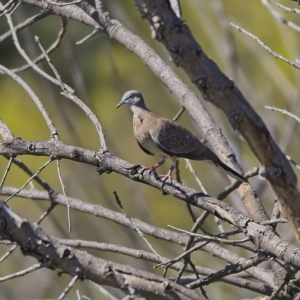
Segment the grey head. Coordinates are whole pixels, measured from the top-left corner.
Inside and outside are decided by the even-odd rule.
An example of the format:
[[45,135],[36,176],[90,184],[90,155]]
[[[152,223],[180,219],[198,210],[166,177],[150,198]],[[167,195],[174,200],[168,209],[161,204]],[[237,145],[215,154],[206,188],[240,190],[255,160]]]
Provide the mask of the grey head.
[[118,108],[124,104],[126,104],[130,106],[130,107],[134,106],[142,108],[147,110],[142,94],[139,91],[135,90],[130,90],[132,91],[127,91],[123,96],[120,102],[116,107],[117,108]]

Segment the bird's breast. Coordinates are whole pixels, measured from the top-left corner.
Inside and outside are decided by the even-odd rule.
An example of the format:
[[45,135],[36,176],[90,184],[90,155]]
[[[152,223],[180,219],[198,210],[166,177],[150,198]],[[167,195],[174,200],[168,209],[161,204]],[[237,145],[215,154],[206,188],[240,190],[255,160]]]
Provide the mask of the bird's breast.
[[133,125],[134,135],[137,140],[142,146],[142,147],[146,149],[153,154],[160,156],[168,157],[155,143],[151,137],[149,124],[147,124],[147,120],[146,120],[140,116],[137,116],[133,118]]

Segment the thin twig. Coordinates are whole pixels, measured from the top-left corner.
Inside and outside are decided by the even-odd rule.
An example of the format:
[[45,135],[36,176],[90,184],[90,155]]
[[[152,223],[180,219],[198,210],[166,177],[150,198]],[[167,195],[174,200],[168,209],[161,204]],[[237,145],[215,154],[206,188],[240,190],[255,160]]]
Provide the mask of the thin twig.
[[59,137],[58,136],[58,132],[50,116],[43,105],[40,100],[33,91],[26,83],[22,78],[12,72],[8,69],[2,65],[0,65],[0,71],[2,71],[8,75],[22,86],[29,95],[35,104],[38,108],[44,118],[53,138]]
[[181,116],[184,112],[185,111],[185,107],[181,106],[181,109],[180,110],[173,119],[175,121],[177,121]]
[[197,173],[192,166],[192,165],[189,159],[185,159],[187,166],[188,167],[190,171],[193,175],[200,188],[203,193],[207,195],[207,192],[199,178],[197,174]]
[[300,118],[293,114],[283,109],[276,108],[274,107],[266,106],[264,107],[273,111],[279,112],[283,114],[287,115],[292,118],[296,120],[299,124],[300,122]]
[[[40,20],[41,20],[47,16],[48,16],[48,13],[45,11],[43,11],[35,15],[30,18],[26,19],[24,22],[14,27],[16,32],[21,31],[21,30],[30,26],[36,22]],[[0,42],[2,42],[6,39],[10,37],[12,34],[11,30],[8,31],[0,36]]]
[[107,298],[111,299],[112,300],[118,300],[118,298],[114,297],[112,294],[107,291],[107,289],[103,288],[101,285],[97,284],[94,283],[95,288],[100,292]]
[[49,160],[36,171],[37,172],[33,174],[19,189],[5,200],[6,203],[13,197],[18,194],[21,190],[23,190],[28,183],[31,182],[34,177],[35,177],[44,169],[54,160],[51,159]]
[[0,12],[4,12],[7,13],[5,11],[9,6],[14,4],[15,1],[13,0],[8,1],[5,5],[2,5],[0,2]]
[[246,238],[238,240],[231,240],[219,238],[215,236],[207,236],[198,234],[185,230],[169,225],[168,226],[168,227],[191,236],[200,238],[202,240],[210,241],[214,241],[216,242],[230,245],[234,245],[239,243],[243,243],[249,241],[249,238]]
[[[214,197],[220,200],[222,200],[226,198],[229,194],[238,188],[241,184],[241,182],[239,181],[235,181],[231,183],[231,184],[218,194]],[[244,176],[247,180],[248,179],[252,177],[257,176],[259,173],[259,168],[255,167],[253,168],[244,174]]]
[[[51,194],[55,193],[55,191],[47,182],[37,175],[33,178],[35,182],[36,182],[44,189],[48,192],[51,197]],[[14,157],[13,164],[17,166],[24,172],[30,176],[36,175],[35,174],[35,172],[28,168],[27,165],[22,162],[22,160],[15,158]],[[9,156],[4,155],[5,159],[9,159]]]
[[[6,15],[6,17],[12,33],[14,43],[16,47],[19,52],[23,57],[30,65],[34,70],[51,82],[57,85],[61,85],[60,84],[57,80],[46,73],[42,70],[35,64],[33,62],[28,56],[21,46],[20,47],[19,41],[16,34],[16,31],[12,22],[10,15]],[[67,89],[70,93],[74,93],[74,90],[69,87],[70,86],[64,85],[65,89]]]
[[[0,10],[4,12],[0,15],[1,18],[3,15],[7,15],[10,14],[11,16],[20,5],[22,3],[14,1],[10,1],[7,3],[12,5],[8,8],[3,10],[3,7],[1,3],[0,4]],[[8,7],[7,5],[6,7]]]
[[86,104],[73,94],[73,92],[69,90],[68,86],[61,81],[61,78],[58,72],[52,63],[49,57],[40,42],[38,37],[36,35],[35,39],[38,44],[48,63],[50,67],[55,75],[57,79],[58,84],[61,88],[63,92],[62,93],[65,97],[76,103],[87,115],[91,120],[95,126],[97,131],[99,135],[101,148],[103,151],[107,151],[106,141],[105,140],[105,136],[103,132],[102,127],[95,114],[90,110]]
[[65,191],[65,186],[62,179],[60,168],[60,163],[58,159],[57,161],[57,170],[59,179],[62,189],[63,193],[67,206],[67,212],[68,224],[68,228],[69,234],[71,231],[71,220],[70,211],[70,207],[69,203],[68,198]]
[[298,33],[300,33],[300,27],[294,23],[290,21],[285,18],[279,13],[273,9],[273,8],[270,4],[269,0],[261,0],[261,1],[265,7],[269,10],[274,17],[282,23],[292,29]]
[[2,277],[0,277],[0,282],[2,282],[15,278],[23,276],[33,272],[37,270],[46,266],[45,263],[37,263],[39,264],[34,264],[34,265],[28,268],[18,272]]
[[75,275],[70,282],[63,292],[58,298],[58,300],[63,300],[69,292],[74,286],[79,277],[78,275]]
[[0,259],[0,263],[2,263],[5,259],[11,255],[18,246],[19,245],[15,245],[11,247]]
[[[46,51],[46,52],[48,55],[58,48],[62,42],[64,36],[67,30],[67,19],[65,18],[61,18],[61,30],[59,31],[57,39],[54,42]],[[32,65],[28,64],[21,67],[14,69],[10,70],[15,73],[22,72],[32,67],[30,66]],[[34,59],[33,62],[34,64],[38,64],[40,62],[45,59],[45,58],[44,54],[41,54],[41,55]]]
[[76,41],[76,45],[78,45],[82,44],[88,40],[96,34],[99,30],[100,29],[94,29],[92,32],[82,39],[77,42]]
[[151,250],[159,259],[159,260],[163,262],[163,260],[161,256],[159,255],[146,238],[142,231],[135,225],[134,221],[127,213],[124,208],[118,195],[116,191],[113,192],[115,199],[118,205],[119,206],[126,217],[130,222],[131,225],[133,229],[135,229],[138,233],[143,239]]
[[56,206],[58,204],[52,203],[51,203],[50,207],[44,212],[36,222],[38,224],[40,224],[50,213]]
[[188,288],[190,288],[194,289],[198,287],[203,285],[207,285],[218,280],[219,280],[225,276],[234,274],[241,272],[250,268],[254,266],[256,266],[269,258],[266,254],[260,252],[258,255],[252,258],[245,260],[244,262],[231,265],[228,265],[223,269],[217,272],[216,273],[196,281],[192,283],[187,285]]
[[288,12],[299,14],[300,14],[300,10],[299,10],[295,8],[291,8],[284,6],[279,3],[275,3],[277,6]]
[[272,50],[267,46],[256,36],[238,26],[233,23],[230,23],[231,26],[235,28],[239,31],[254,39],[260,46],[276,58],[281,60],[289,64],[298,69],[300,69],[300,64],[296,63],[293,62],[285,58]]
[[10,168],[12,164],[14,158],[12,157],[10,157],[9,161],[4,174],[2,179],[0,183],[0,191],[1,189],[2,188],[6,178],[10,170]]

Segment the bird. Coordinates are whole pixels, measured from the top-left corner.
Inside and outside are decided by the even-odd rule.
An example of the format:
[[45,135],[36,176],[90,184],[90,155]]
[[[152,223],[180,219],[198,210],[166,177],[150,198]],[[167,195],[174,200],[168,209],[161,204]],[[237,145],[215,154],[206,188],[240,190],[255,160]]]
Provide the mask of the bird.
[[141,93],[136,90],[126,91],[119,103],[116,107],[117,108],[125,104],[129,106],[133,114],[133,132],[139,146],[146,154],[159,157],[159,161],[151,167],[144,167],[141,172],[142,175],[147,169],[151,173],[164,164],[166,158],[170,158],[172,163],[167,174],[159,176],[164,185],[167,180],[172,181],[171,175],[176,166],[176,162],[180,158],[203,161],[202,160],[212,161],[216,166],[221,168],[232,177],[241,182],[249,182],[243,176],[222,162],[215,153],[206,146],[193,134],[183,126],[172,120],[157,114],[151,111],[146,107],[144,99]]

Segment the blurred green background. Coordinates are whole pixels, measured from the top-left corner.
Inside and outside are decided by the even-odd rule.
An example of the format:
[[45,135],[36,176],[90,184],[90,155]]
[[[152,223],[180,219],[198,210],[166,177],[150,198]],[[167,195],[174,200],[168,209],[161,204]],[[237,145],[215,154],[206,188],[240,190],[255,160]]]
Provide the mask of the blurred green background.
[[[232,40],[228,36],[221,20],[224,12],[226,22],[232,22],[257,36],[274,51],[295,62],[299,54],[299,37],[295,32],[273,18],[269,11],[258,1],[219,0],[207,1],[181,1],[183,18],[204,50],[219,66],[225,74],[232,78],[254,108],[263,119],[275,140],[286,154],[299,161],[299,124],[287,116],[265,109],[266,105],[285,109],[299,115],[300,111],[299,94],[299,74],[298,70],[270,55],[252,39],[231,27]],[[79,46],[75,43],[91,32],[92,28],[69,19],[67,31],[61,46],[50,56],[63,81],[75,89],[77,96],[87,104],[98,117],[105,133],[109,151],[133,163],[149,166],[155,163],[156,159],[141,152],[133,136],[131,114],[127,107],[115,108],[126,90],[139,89],[143,94],[149,109],[170,118],[174,117],[180,108],[180,104],[140,59],[115,41],[100,33]],[[164,196],[158,191],[115,174],[98,176],[95,168],[70,161],[61,161],[61,171],[67,195],[115,210],[120,211],[114,200],[113,191],[117,192],[128,214],[145,222],[166,228],[168,224],[189,230],[193,223],[184,203],[168,196]],[[61,90],[31,70],[19,74],[37,95],[54,121],[63,142],[96,151],[100,146],[95,128],[81,109],[59,94]],[[110,13],[110,17],[118,20],[134,33],[142,37],[177,73],[197,94],[236,152],[238,159],[245,172],[259,164],[245,143],[240,140],[222,113],[210,104],[203,101],[201,96],[189,81],[184,72],[173,65],[165,48],[152,39],[148,22],[142,19],[133,1],[104,1],[104,8]],[[137,233],[109,221],[71,210],[72,232],[68,233],[66,207],[57,207],[41,225],[49,234],[58,237],[113,243],[150,251]],[[49,140],[50,133],[38,109],[24,90],[8,76],[0,75],[0,116],[14,134],[25,140]],[[26,276],[0,284],[0,299],[30,299],[57,298],[71,278],[67,275],[57,276],[57,272],[43,269]],[[60,28],[58,16],[50,16],[17,34],[21,45],[32,59],[39,55],[40,51],[33,38],[37,35],[44,47],[48,48],[55,39]],[[224,174],[212,166],[200,163],[192,163],[208,193],[214,196],[230,183]],[[18,215],[34,223],[50,204],[40,201],[31,201],[15,197],[8,203]],[[231,299],[239,297],[255,297],[254,293],[220,283],[216,283],[206,288],[211,299]],[[26,63],[16,49],[10,37],[0,44],[0,64],[10,68],[17,68]],[[0,276],[4,276],[32,265],[36,260],[24,256],[17,250],[13,255],[1,263]],[[91,253],[109,260],[126,263],[162,275],[161,269],[153,270],[153,264],[107,252],[89,251]],[[255,178],[250,180],[266,207],[267,213],[271,213],[274,195],[265,181]],[[105,299],[93,284],[79,282],[71,292],[69,300],[76,298],[76,289],[88,297],[95,299]],[[193,255],[195,264],[211,268],[220,269],[226,264],[202,251]],[[175,257],[183,250],[179,247],[149,238],[158,253],[169,258]],[[29,177],[13,165],[4,186],[20,187]],[[22,4],[13,15],[14,25],[39,12],[38,8]],[[40,174],[53,188],[61,191],[55,162]],[[198,188],[183,159],[180,164],[182,181],[188,186]],[[35,172],[48,159],[44,158],[24,156],[20,158]],[[200,131],[185,112],[179,121],[201,138]],[[226,201],[245,212],[244,206],[234,192]],[[294,241],[286,225],[278,227],[284,239]],[[4,16],[0,20],[0,35],[10,30],[6,20]],[[211,216],[207,222],[207,230],[218,232]],[[281,11],[290,20],[299,24],[299,16]],[[7,160],[0,156],[0,172],[4,174],[7,164]],[[231,248],[235,252],[246,257],[252,256],[243,250]],[[52,75],[49,66],[44,62],[38,65]],[[167,171],[170,164],[169,160],[158,172],[163,173]],[[0,245],[0,254],[4,255],[9,247]],[[292,2],[281,1],[283,5],[293,6]],[[169,271],[168,276],[175,276],[175,272]],[[197,217],[202,211],[194,209]],[[231,229],[224,223],[225,230]]]

